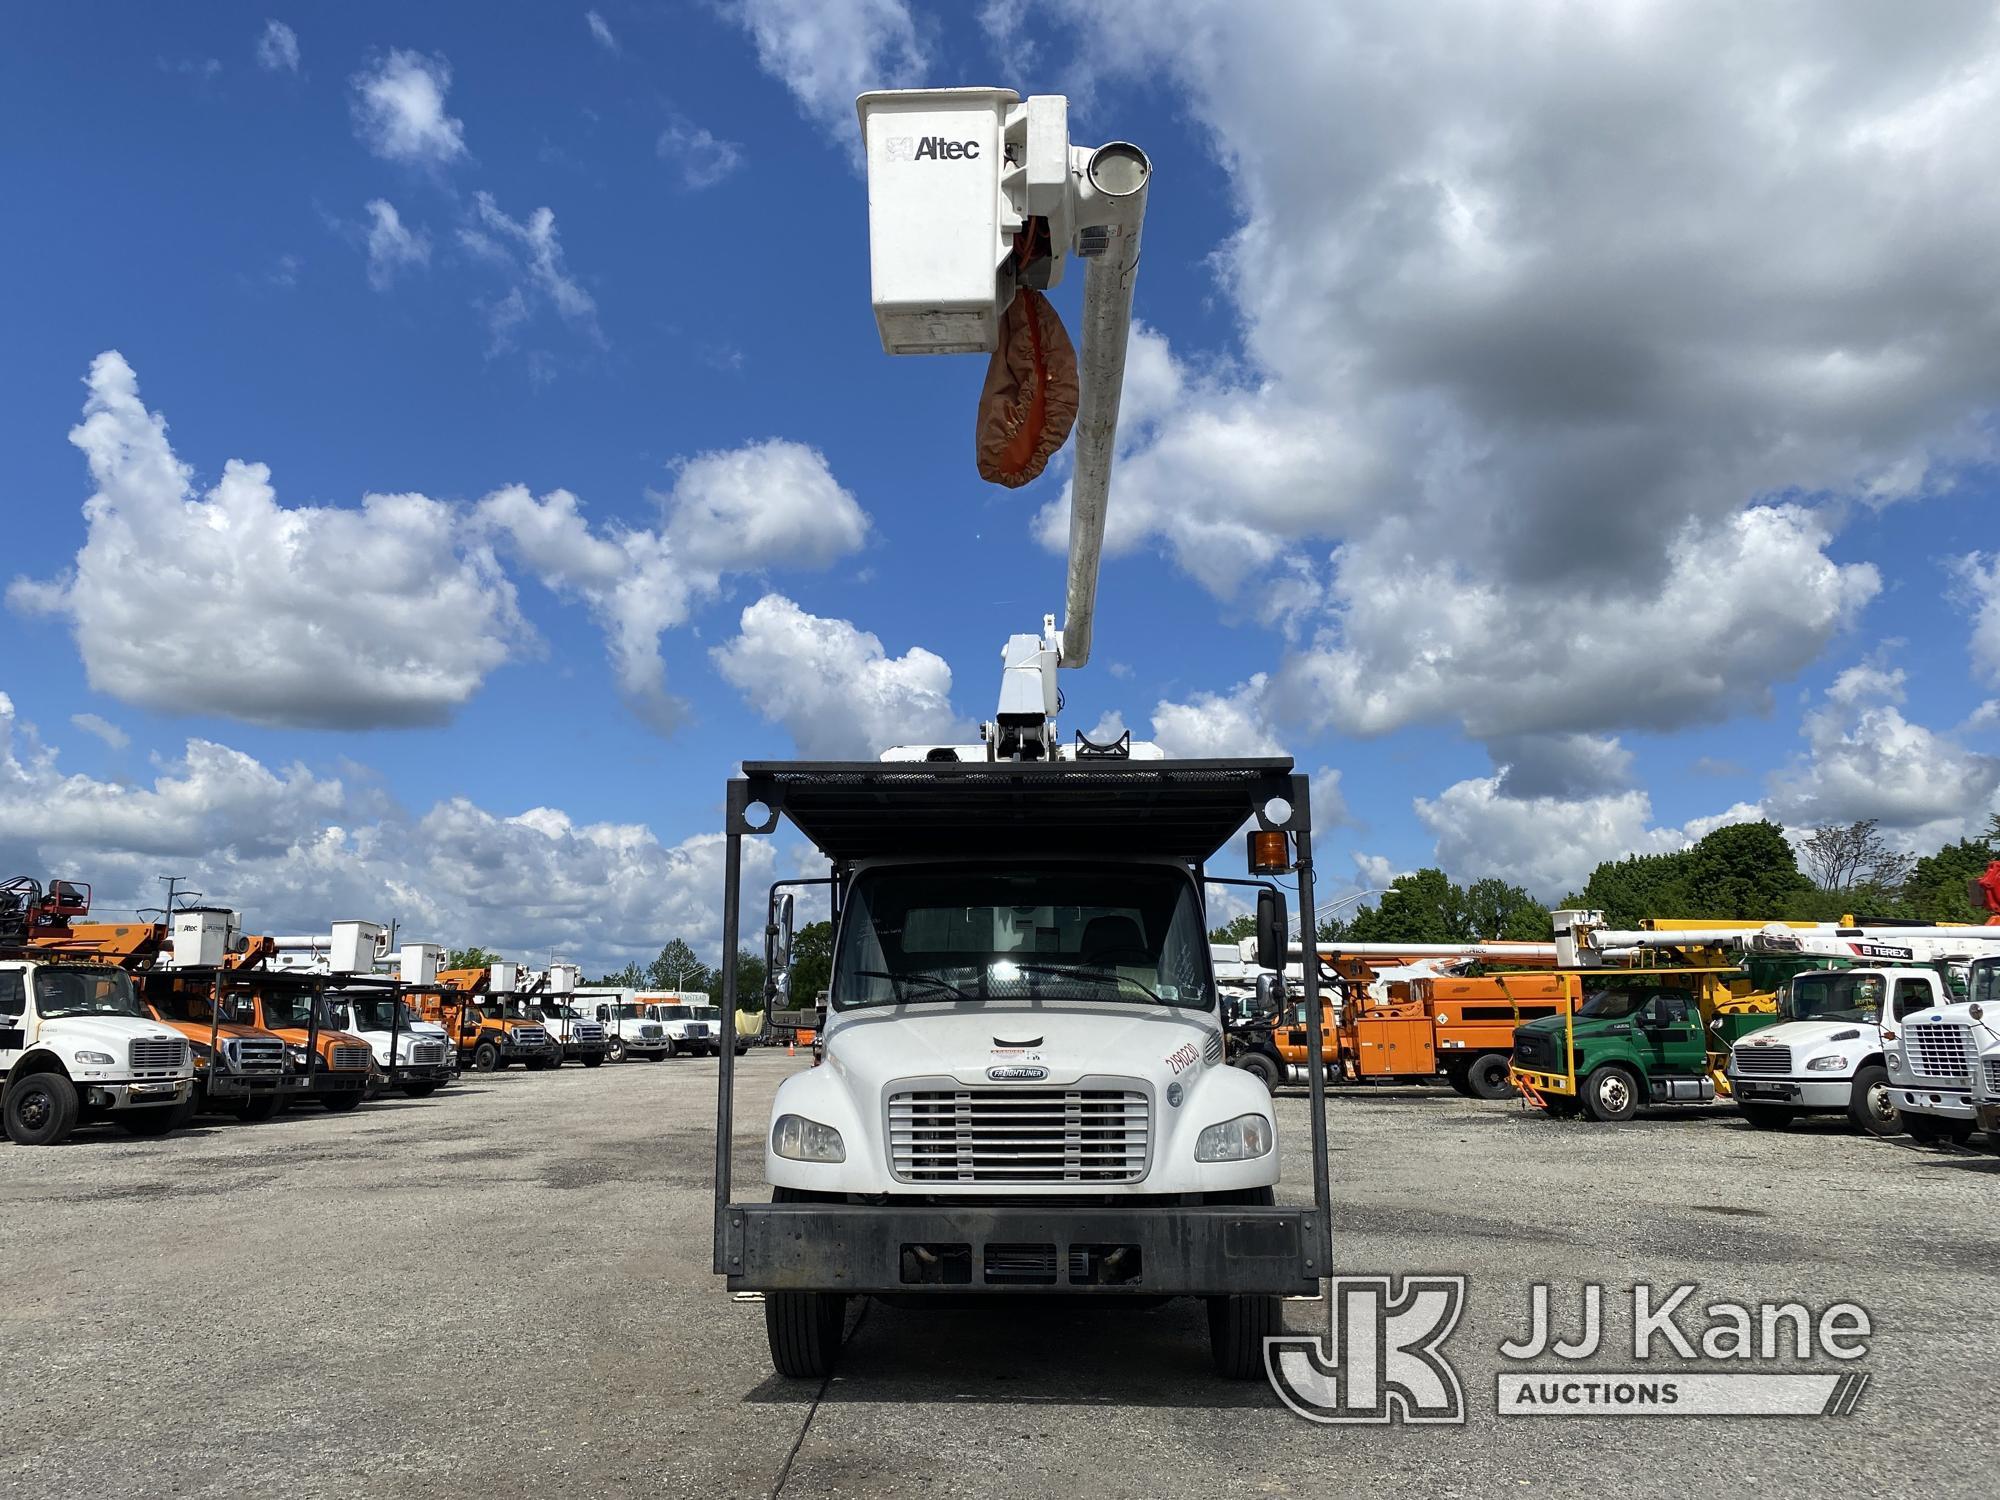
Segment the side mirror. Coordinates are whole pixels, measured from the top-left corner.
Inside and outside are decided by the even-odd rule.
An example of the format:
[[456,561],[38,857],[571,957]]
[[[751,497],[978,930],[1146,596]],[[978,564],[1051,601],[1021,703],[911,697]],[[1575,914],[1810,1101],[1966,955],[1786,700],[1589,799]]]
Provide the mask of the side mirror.
[[1256,911],[1257,965],[1266,970],[1282,970],[1285,962],[1287,943],[1287,918],[1283,899],[1276,891],[1267,887],[1259,890]]
[[788,973],[792,965],[794,898],[790,891],[773,897],[766,929],[766,964],[767,990],[775,985],[778,976]]
[[1257,976],[1255,1003],[1258,1014],[1271,1015],[1276,1013],[1282,1005],[1284,996],[1282,977],[1277,973],[1262,973]]

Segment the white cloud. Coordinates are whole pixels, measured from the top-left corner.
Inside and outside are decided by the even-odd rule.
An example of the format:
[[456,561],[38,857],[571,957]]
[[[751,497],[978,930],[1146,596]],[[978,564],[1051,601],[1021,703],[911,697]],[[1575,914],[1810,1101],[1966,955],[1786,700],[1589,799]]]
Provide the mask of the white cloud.
[[1573,798],[1626,789],[1632,785],[1632,755],[1617,739],[1579,734],[1503,736],[1489,740],[1487,748],[1499,774],[1501,794],[1516,798],[1547,797]]
[[843,620],[811,616],[788,598],[770,593],[742,611],[739,635],[710,652],[717,669],[762,717],[787,729],[803,757],[830,759],[863,759],[895,744],[970,742],[973,729],[953,712],[949,699],[953,674],[944,659],[918,646],[899,657],[888,657],[879,638]]
[[1465,780],[1446,788],[1436,799],[1416,798],[1413,804],[1419,820],[1436,839],[1436,861],[1453,877],[1466,880],[1494,876],[1524,887],[1543,900],[1554,900],[1579,887],[1599,862],[1635,853],[1659,853],[1683,847],[1691,840],[1683,831],[1651,827],[1651,802],[1645,791],[1637,789],[1572,799],[1548,796],[1517,798],[1504,795],[1499,775]]
[[446,112],[446,99],[452,71],[444,59],[398,49],[353,77],[351,107],[357,137],[374,154],[386,160],[422,166],[445,166],[466,154],[462,122]]
[[605,342],[597,321],[595,300],[568,272],[553,213],[547,206],[537,208],[524,222],[513,219],[500,209],[491,194],[483,191],[475,195],[475,215],[478,226],[460,229],[460,243],[485,259],[507,269],[514,280],[507,293],[488,309],[495,353],[511,346],[515,329],[530,319],[544,300],[565,321],[601,346]]
[[98,738],[114,750],[124,750],[130,743],[130,736],[126,731],[96,713],[83,712],[71,715],[70,721],[73,726]]
[[1187,703],[1161,700],[1153,710],[1153,739],[1169,757],[1179,759],[1282,756],[1286,752],[1262,715],[1267,678],[1258,673],[1226,694],[1195,693]]
[[269,71],[285,71],[297,73],[300,62],[300,50],[296,34],[290,26],[281,21],[273,19],[267,21],[256,45],[255,56],[260,67]]
[[595,9],[586,11],[585,18],[590,34],[599,46],[612,55],[618,55],[621,49],[618,40],[606,21]]
[[1952,571],[1973,615],[1973,629],[1969,649],[1976,673],[1985,681],[2000,685],[2000,553],[1989,554],[1974,552],[1953,560]]
[[[552,947],[595,972],[650,958],[669,937],[683,935],[706,957],[719,955],[723,836],[702,834],[670,846],[641,824],[578,824],[558,808],[536,807],[510,817],[452,798],[415,817],[362,787],[294,765],[278,770],[225,745],[190,739],[179,758],[160,762],[151,786],[132,786],[61,772],[56,751],[44,745],[0,692],[0,865],[11,870],[56,870],[94,883],[97,907],[108,914],[158,903],[155,873],[165,859],[213,901],[238,907],[250,932],[323,932],[334,916],[400,921],[406,938],[485,946],[540,963]],[[776,861],[770,840],[745,840],[745,879],[759,885],[770,879]]]
[[[1321,591],[1331,608],[1286,622],[1317,636],[1291,676],[1299,721],[1373,733],[1407,723],[1461,720],[1476,735],[1673,726],[1764,703],[1769,687],[1815,657],[1875,588],[1872,570],[1836,568],[1825,556],[1839,507],[1807,508],[1828,495],[1879,505],[1938,491],[1993,446],[1979,419],[2000,379],[1987,313],[2000,295],[2000,215],[1984,144],[2000,130],[2000,29],[1983,9],[1926,10],[1921,23],[1884,29],[1867,9],[1801,19],[1783,8],[1446,4],[1441,7],[1163,0],[1143,27],[1086,0],[1050,0],[1074,26],[1080,66],[1178,92],[1213,143],[1235,214],[1213,262],[1239,320],[1241,364],[1151,364],[1167,406],[1132,432],[1111,515],[1111,551],[1155,540],[1216,594],[1264,599],[1273,578],[1296,614],[1335,546]],[[1719,566],[1728,586],[1689,609],[1697,580]],[[1302,131],[1332,97],[1338,123]]]
[[1769,801],[1776,815],[1789,826],[1812,827],[1874,818],[1891,830],[1922,830],[1929,846],[1983,827],[2000,785],[2000,758],[1969,751],[1952,738],[1906,719],[1899,706],[1904,700],[1904,672],[1869,664],[1845,670],[1827,692],[1825,704],[1806,714],[1802,728],[1809,752],[1769,778]]
[[685,704],[668,692],[660,639],[665,631],[685,623],[694,603],[718,595],[724,574],[781,567],[819,569],[861,545],[868,520],[853,497],[835,481],[822,454],[801,444],[772,439],[733,450],[700,454],[680,465],[658,530],[612,525],[601,532],[592,530],[575,495],[559,490],[537,500],[520,485],[487,496],[476,509],[477,525],[506,540],[512,554],[554,591],[583,599],[605,631],[616,678],[629,707],[655,729],[668,733],[684,718]]
[[859,161],[859,132],[854,107],[855,96],[869,90],[916,85],[930,61],[905,0],[734,0],[727,10],[753,39],[761,69],[788,88],[803,113]]
[[374,199],[365,206],[371,219],[366,229],[367,271],[369,283],[377,291],[387,291],[403,269],[429,265],[431,247],[428,234],[420,228],[413,230],[404,225],[395,207],[384,199]]
[[83,421],[69,436],[87,459],[97,491],[84,505],[87,535],[72,570],[56,580],[15,579],[6,596],[14,609],[68,618],[92,688],[124,701],[168,712],[222,714],[269,725],[355,728],[444,722],[508,655],[521,630],[511,585],[483,548],[463,544],[450,506],[418,494],[364,496],[359,508],[282,506],[264,465],[230,459],[215,487],[197,496],[190,471],[168,443],[165,420],[142,404],[134,371],[115,350],[92,362]]
[[737,143],[716,137],[706,128],[676,116],[657,138],[656,151],[659,157],[674,166],[683,187],[691,191],[699,191],[718,184],[738,168],[742,160],[742,148]]

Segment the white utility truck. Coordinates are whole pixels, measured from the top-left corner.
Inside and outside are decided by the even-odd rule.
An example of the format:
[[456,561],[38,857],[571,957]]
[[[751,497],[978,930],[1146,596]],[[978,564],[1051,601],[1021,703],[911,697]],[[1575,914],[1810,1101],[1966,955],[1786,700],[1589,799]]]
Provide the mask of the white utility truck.
[[0,1112],[7,1138],[19,1145],[48,1145],[63,1141],[77,1125],[102,1117],[137,1135],[162,1135],[184,1123],[194,1110],[192,1052],[185,1038],[145,1014],[128,975],[114,965],[85,961],[48,962],[0,955]]
[[608,1060],[618,1064],[634,1058],[652,1061],[671,1056],[673,1045],[663,1024],[648,1015],[649,1006],[640,992],[627,989],[587,989],[575,992],[575,1003],[602,1026],[606,1034]]
[[1985,1131],[1987,1145],[2000,1149],[1991,1113],[1983,1119],[1975,1094],[1975,1073],[1982,1092],[1991,1090],[1994,1080],[1986,1075],[1989,1059],[2000,1055],[2000,955],[1971,960],[1948,986],[1934,970],[1912,971],[1911,979],[1924,981],[1928,1002],[1884,1026],[1885,1052],[1893,1097],[1909,1133],[1918,1141],[1965,1143],[1976,1129]]
[[548,968],[532,978],[525,992],[558,1052],[556,1062],[577,1061],[588,1067],[599,1067],[609,1055],[609,1037],[604,1025],[574,1002],[580,974],[578,966],[571,963],[551,963]]
[[[437,1022],[425,1020],[402,995],[403,987],[434,988],[443,948],[435,943],[408,943],[391,955],[388,929],[370,921],[346,920],[333,923],[328,936],[284,936],[272,940],[276,949],[271,966],[280,972],[308,972],[337,977],[338,989],[330,986],[322,1003],[322,1025],[360,1037],[370,1046],[377,1087],[399,1091],[411,1097],[426,1097],[458,1076],[453,1045],[448,1030]],[[384,965],[393,965],[393,973],[383,974]]]
[[1935,1004],[1941,977],[1966,961],[1969,950],[1989,950],[2000,958],[2000,932],[1988,941],[1974,928],[1948,937],[1901,936],[1886,928],[1864,936],[1774,929],[1750,936],[1745,946],[1752,952],[1769,955],[1792,954],[1829,960],[1829,966],[1796,973],[1778,988],[1779,1023],[1738,1039],[1731,1051],[1728,1076],[1741,1113],[1753,1126],[1777,1130],[1803,1114],[1842,1114],[1871,1135],[1894,1135],[1904,1129],[1884,1047],[1885,1030],[1908,1014]]
[[647,992],[638,997],[645,1006],[647,1019],[660,1023],[669,1042],[668,1056],[695,1055],[713,1055],[720,1049],[719,1020],[713,1025],[701,1012],[709,1008],[694,1002],[705,1002],[707,997],[697,992]]
[[[1227,1377],[1261,1374],[1284,1294],[1314,1294],[1331,1268],[1317,974],[1304,975],[1311,1030],[1312,1204],[1278,1206],[1279,1154],[1271,1096],[1256,1077],[1228,1065],[1203,901],[1206,866],[1248,824],[1251,873],[1296,871],[1301,909],[1314,910],[1308,784],[1287,759],[1166,761],[1155,747],[1060,740],[1057,670],[1087,661],[1120,387],[1150,162],[1132,145],[1071,148],[1064,100],[988,88],[863,95],[875,310],[891,353],[991,349],[1018,288],[1052,286],[1068,256],[1087,262],[1065,626],[1008,640],[998,711],[976,744],[900,746],[878,762],[751,762],[727,786],[714,1267],[733,1291],[763,1292],[770,1355],[780,1375],[818,1379],[834,1368],[850,1298],[1057,1295],[1144,1301],[1185,1295],[1205,1300],[1213,1361]],[[835,938],[820,1060],[780,1083],[764,1137],[769,1203],[732,1198],[733,1077],[743,839],[770,834],[786,818],[831,864],[827,885]],[[773,999],[786,988],[793,896],[773,886],[765,932]],[[1268,885],[1257,894],[1261,958],[1275,966],[1286,946],[1283,899]]]

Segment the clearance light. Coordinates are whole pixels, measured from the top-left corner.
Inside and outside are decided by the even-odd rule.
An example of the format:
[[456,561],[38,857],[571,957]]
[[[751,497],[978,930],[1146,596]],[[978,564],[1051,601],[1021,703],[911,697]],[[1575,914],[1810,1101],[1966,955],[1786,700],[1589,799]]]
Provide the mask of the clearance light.
[[1252,830],[1248,837],[1247,865],[1252,875],[1273,875],[1289,873],[1293,869],[1289,840],[1284,830]]

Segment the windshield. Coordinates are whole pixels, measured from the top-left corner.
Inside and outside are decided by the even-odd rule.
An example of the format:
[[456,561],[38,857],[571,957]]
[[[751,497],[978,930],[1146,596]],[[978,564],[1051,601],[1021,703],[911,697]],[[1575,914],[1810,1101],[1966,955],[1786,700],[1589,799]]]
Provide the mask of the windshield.
[[719,1007],[713,1006],[700,1006],[692,1008],[694,1019],[705,1021],[719,1022],[721,1014]]
[[609,1007],[609,1011],[612,1017],[618,1019],[644,1019],[644,1007],[636,1004],[620,1004]]
[[1207,942],[1192,882],[1183,871],[1168,866],[1124,865],[966,870],[952,867],[909,867],[868,872],[855,881],[841,928],[831,996],[835,1008],[917,1002],[979,1002],[1001,1000],[1120,1001],[1212,1008]]
[[653,1007],[653,1019],[665,1021],[687,1021],[693,1019],[691,1008],[685,1005],[665,1005]]
[[1795,1020],[1845,1021],[1879,1023],[1884,985],[1881,977],[1873,974],[1799,974],[1791,980],[1785,1013]]
[[1985,1004],[2000,1003],[2000,958],[1987,958],[1974,961],[1968,970],[1968,999]]
[[419,1014],[409,1005],[385,997],[353,1000],[353,1025],[364,1031],[390,1031],[398,1028],[407,1029],[420,1020]]
[[84,1014],[113,1014],[137,1016],[141,1014],[130,979],[122,970],[98,966],[42,966],[34,974],[35,1004],[43,1018]]
[[1634,988],[1608,988],[1599,990],[1578,1009],[1577,1016],[1584,1017],[1617,1019],[1630,1017],[1642,1009],[1651,992],[1647,990]]
[[[306,1030],[310,1027],[314,996],[308,993],[293,994],[267,994],[262,997],[263,1025],[271,1029],[291,1029]],[[324,1028],[332,1025],[332,1005],[329,1001],[322,1010],[319,1024]]]

